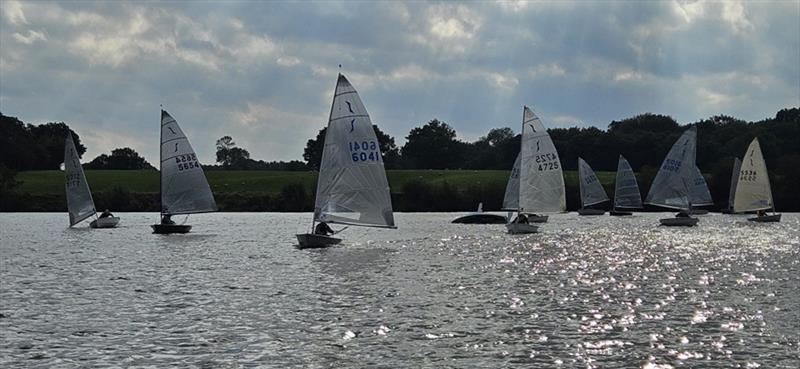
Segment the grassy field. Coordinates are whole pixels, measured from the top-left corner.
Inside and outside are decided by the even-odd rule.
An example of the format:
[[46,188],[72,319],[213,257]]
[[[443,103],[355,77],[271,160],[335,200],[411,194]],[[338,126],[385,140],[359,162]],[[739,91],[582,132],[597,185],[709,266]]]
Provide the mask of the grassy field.
[[[316,172],[262,171],[206,171],[213,192],[218,193],[253,193],[278,194],[286,184],[301,183],[310,193],[314,192],[317,176]],[[387,174],[393,193],[401,192],[404,184],[415,180],[431,184],[441,184],[446,182],[459,190],[470,186],[493,187],[504,187],[508,179],[509,171],[488,170],[475,171],[469,170],[388,170]],[[113,187],[118,185],[134,193],[157,193],[159,184],[158,172],[150,170],[88,170],[85,175],[93,192],[110,191]],[[64,173],[60,171],[31,171],[18,173],[17,179],[23,183],[16,190],[21,193],[40,194],[59,194],[64,192]],[[614,172],[596,172],[597,176],[605,186],[614,182]],[[577,171],[566,171],[565,178],[567,185],[577,186]]]

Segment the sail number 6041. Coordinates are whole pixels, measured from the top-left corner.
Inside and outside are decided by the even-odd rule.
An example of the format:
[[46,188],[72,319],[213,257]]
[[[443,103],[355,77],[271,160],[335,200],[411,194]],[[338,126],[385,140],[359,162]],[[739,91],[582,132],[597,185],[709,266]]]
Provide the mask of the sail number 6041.
[[378,143],[375,141],[361,141],[359,142],[356,141],[352,142],[348,142],[352,161],[355,162],[380,161],[381,157]]

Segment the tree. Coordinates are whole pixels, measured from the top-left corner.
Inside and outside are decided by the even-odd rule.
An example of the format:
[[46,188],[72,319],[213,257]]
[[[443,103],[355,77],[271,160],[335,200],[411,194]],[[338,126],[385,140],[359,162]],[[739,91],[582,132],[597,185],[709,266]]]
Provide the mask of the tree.
[[216,154],[217,162],[221,164],[224,169],[249,169],[252,165],[249,152],[242,148],[236,147],[236,144],[230,136],[224,136],[217,140],[216,145],[217,150]]
[[405,167],[421,169],[449,169],[464,168],[462,153],[466,150],[466,144],[456,140],[456,131],[445,123],[435,119],[420,127],[413,128],[406,138],[408,142],[401,148],[401,153]]
[[81,143],[80,136],[70,129],[68,125],[62,122],[37,125],[28,124],[26,127],[23,122],[15,117],[4,116],[0,112],[0,162],[10,168],[17,170],[47,170],[58,169],[63,161],[65,139],[68,133],[72,133],[79,157],[86,151],[86,147]]
[[112,150],[111,155],[102,154],[98,156],[90,162],[83,165],[85,169],[104,170],[129,170],[156,169],[150,164],[133,149],[126,147]]
[[[372,125],[382,154],[385,167],[390,169],[398,167],[400,159],[400,154],[393,137],[381,131],[377,125]],[[327,127],[320,130],[314,139],[309,139],[304,150],[303,157],[309,167],[314,170],[318,170],[321,162]]]

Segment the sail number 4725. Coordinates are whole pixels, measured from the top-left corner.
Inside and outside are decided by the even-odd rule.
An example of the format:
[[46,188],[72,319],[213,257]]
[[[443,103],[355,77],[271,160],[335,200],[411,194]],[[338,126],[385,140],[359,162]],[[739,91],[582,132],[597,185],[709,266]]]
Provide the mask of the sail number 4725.
[[556,155],[552,153],[545,153],[547,154],[535,155],[534,159],[537,166],[538,166],[537,170],[540,171],[556,170],[560,168],[558,159]]
[[381,155],[379,150],[379,146],[376,141],[363,141],[359,142],[348,142],[352,161],[355,162],[381,161]]

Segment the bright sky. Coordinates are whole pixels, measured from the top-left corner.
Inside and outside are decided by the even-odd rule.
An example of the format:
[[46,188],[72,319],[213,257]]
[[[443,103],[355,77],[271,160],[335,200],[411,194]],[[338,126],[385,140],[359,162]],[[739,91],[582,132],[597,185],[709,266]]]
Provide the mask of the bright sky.
[[30,123],[64,121],[77,131],[89,149],[83,161],[117,147],[130,146],[157,166],[159,103],[180,123],[204,163],[213,164],[215,139],[228,134],[254,158],[268,161],[300,159],[307,140],[326,124],[339,65],[358,90],[374,122],[402,143],[409,130],[437,117],[455,127],[461,139],[474,140],[494,127],[508,126],[519,132],[523,105],[532,106],[548,127],[587,126],[606,128],[609,122],[646,112],[667,114],[686,124],[721,113],[752,121],[773,116],[780,108],[800,106],[800,1],[716,2],[669,1],[589,2],[347,2],[144,2],[26,2],[3,0],[0,4],[0,111]]

